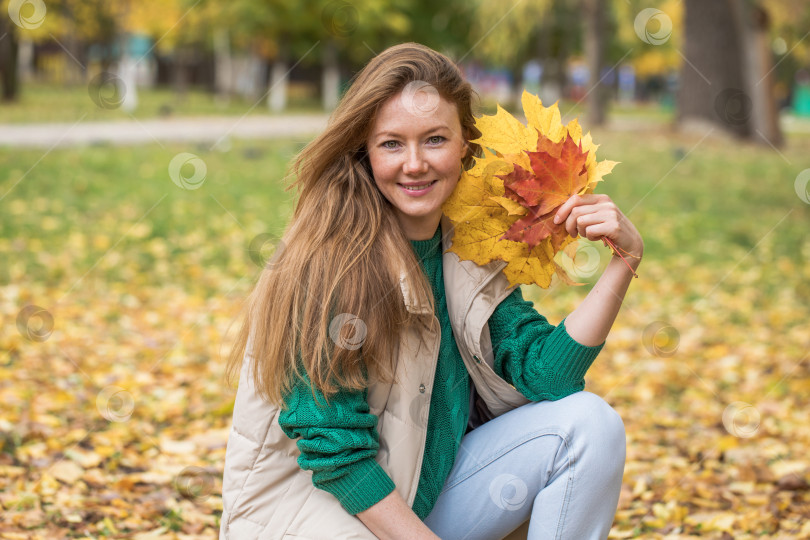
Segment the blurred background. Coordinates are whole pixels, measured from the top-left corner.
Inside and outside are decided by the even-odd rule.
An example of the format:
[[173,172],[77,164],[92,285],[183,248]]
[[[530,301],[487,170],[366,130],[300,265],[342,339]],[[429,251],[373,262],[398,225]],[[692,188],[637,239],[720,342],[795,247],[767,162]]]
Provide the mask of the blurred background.
[[[480,96],[479,114],[494,114],[496,103],[523,119],[518,99],[524,89],[560,107],[564,123],[576,117],[599,145],[597,157],[621,162],[596,190],[609,194],[645,237],[645,256],[604,349],[586,377],[586,389],[602,396],[624,417],[629,442],[624,484],[611,538],[810,538],[810,366],[810,239],[810,4],[802,0],[444,0],[311,0],[1,0],[0,5],[0,519],[0,538],[215,538],[219,528],[221,477],[235,391],[224,383],[223,370],[239,309],[290,220],[295,198],[287,168],[291,158],[322,129],[353,75],[373,56],[396,42],[417,41],[445,53],[457,62]],[[601,243],[581,241],[576,257],[559,260],[583,286],[521,287],[540,312],[556,325],[581,301],[612,255]]]

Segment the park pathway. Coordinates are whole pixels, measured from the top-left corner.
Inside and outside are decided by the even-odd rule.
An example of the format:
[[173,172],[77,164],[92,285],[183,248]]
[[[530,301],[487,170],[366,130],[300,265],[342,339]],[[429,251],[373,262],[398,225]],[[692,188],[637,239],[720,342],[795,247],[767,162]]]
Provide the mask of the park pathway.
[[325,128],[328,118],[326,114],[305,115],[222,117],[199,117],[101,122],[51,123],[31,124],[0,124],[0,150],[4,147],[48,148],[104,144],[125,145],[173,142],[192,142],[217,144],[230,138],[249,139],[279,139],[284,138],[306,140]]
[[[326,127],[329,114],[317,114],[269,116],[271,115],[191,117],[167,119],[130,120],[122,121],[15,124],[0,124],[0,149],[13,147],[30,148],[52,148],[102,144],[125,145],[176,142],[208,143],[212,145],[226,142],[229,138],[242,139],[287,139],[307,142]],[[662,123],[648,120],[611,119],[607,129],[622,130],[661,129]]]
[[[326,127],[329,115],[322,113],[272,116],[268,115],[191,117],[164,119],[151,119],[122,121],[20,124],[0,124],[0,149],[16,147],[25,148],[52,148],[100,144],[127,145],[172,142],[189,142],[227,145],[229,139],[288,139],[305,143]],[[656,131],[669,128],[669,124],[651,119],[612,117],[604,129],[611,131]],[[786,133],[810,133],[810,121],[787,116],[782,119],[782,126]]]

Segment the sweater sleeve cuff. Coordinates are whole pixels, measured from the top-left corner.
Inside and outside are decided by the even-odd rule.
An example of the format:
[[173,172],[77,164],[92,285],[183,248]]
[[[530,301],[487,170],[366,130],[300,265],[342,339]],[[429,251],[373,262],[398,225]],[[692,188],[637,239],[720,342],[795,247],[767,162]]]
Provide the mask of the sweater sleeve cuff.
[[553,366],[552,370],[562,387],[574,391],[584,389],[584,375],[605,345],[605,341],[595,346],[582,345],[571,337],[565,326],[565,318],[548,337],[546,347],[550,350],[555,351],[555,356],[558,360],[558,365]]
[[333,494],[350,514],[354,515],[369,508],[390,494],[396,487],[393,481],[381,466],[372,457],[353,464],[350,473],[325,483],[321,483],[316,486]]

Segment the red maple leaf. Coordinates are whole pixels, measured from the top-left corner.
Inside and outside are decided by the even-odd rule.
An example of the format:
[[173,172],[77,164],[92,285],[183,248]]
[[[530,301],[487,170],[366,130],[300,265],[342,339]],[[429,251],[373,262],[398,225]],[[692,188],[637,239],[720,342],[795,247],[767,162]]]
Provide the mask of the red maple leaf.
[[557,209],[574,194],[578,193],[586,186],[588,179],[585,165],[588,153],[567,134],[559,143],[555,143],[538,131],[538,148],[536,152],[527,151],[531,165],[531,171],[516,165],[511,173],[498,177],[504,180],[505,196],[517,202],[529,210],[527,214],[516,221],[501,238],[523,242],[531,249],[550,236],[555,251],[559,249],[567,233],[564,227],[564,223],[554,224],[553,219]]

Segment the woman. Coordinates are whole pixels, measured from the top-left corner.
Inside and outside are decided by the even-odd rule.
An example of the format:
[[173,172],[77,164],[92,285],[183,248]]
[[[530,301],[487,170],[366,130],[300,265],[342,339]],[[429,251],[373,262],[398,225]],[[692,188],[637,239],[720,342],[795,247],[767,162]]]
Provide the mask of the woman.
[[[501,260],[482,267],[446,252],[452,241],[452,225],[440,209],[479,150],[471,105],[472,90],[450,59],[424,46],[408,42],[388,49],[366,64],[336,108],[325,131],[299,154],[294,165],[300,195],[281,249],[263,273],[249,301],[246,320],[229,363],[229,373],[240,376],[224,471],[221,538],[371,539],[376,538],[501,538],[530,518],[529,538],[606,538],[615,513],[624,465],[625,439],[621,418],[600,398],[584,391],[584,374],[601,349],[633,274],[616,256],[582,304],[555,328],[503,277]],[[573,196],[557,212],[569,233],[595,240],[606,236],[640,262],[643,246],[639,233],[606,195]]]

